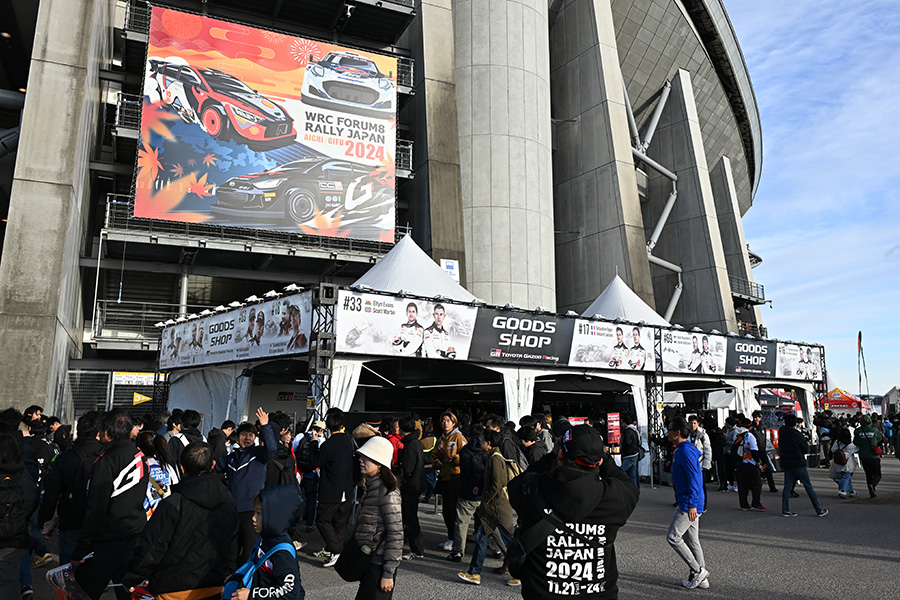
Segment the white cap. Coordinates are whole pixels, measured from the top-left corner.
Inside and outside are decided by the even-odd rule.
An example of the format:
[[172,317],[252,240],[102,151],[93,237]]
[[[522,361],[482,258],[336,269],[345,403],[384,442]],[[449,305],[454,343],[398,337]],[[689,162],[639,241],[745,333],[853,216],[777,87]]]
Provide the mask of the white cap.
[[393,446],[390,441],[385,438],[379,436],[375,436],[370,438],[358,451],[359,454],[368,458],[374,462],[386,467],[390,468],[393,455]]

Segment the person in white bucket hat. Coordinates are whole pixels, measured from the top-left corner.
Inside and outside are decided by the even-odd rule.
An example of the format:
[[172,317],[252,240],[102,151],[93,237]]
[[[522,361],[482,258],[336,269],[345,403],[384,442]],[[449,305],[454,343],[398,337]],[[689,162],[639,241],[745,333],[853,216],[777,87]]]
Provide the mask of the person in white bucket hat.
[[393,454],[393,445],[385,437],[371,437],[359,450],[361,472],[365,478],[365,492],[359,507],[353,536],[361,548],[370,548],[372,556],[371,564],[361,579],[355,600],[389,600],[392,596],[396,571],[402,558],[403,540],[403,530],[399,484],[390,467]]

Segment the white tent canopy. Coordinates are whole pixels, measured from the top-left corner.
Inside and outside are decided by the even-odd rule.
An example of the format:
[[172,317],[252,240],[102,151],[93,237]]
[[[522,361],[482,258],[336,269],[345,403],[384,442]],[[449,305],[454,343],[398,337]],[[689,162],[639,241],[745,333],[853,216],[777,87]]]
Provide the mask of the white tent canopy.
[[671,325],[639,297],[617,274],[599,297],[598,297],[582,315],[589,318],[597,314],[601,315],[607,319],[614,319],[619,318],[631,322],[638,323],[642,321],[652,325],[667,326]]
[[457,283],[416,244],[408,234],[396,244],[392,250],[364,275],[351,285],[356,286],[368,286],[377,291],[395,293],[402,291],[407,294],[429,298],[440,296],[462,302],[470,302],[476,299],[473,295]]

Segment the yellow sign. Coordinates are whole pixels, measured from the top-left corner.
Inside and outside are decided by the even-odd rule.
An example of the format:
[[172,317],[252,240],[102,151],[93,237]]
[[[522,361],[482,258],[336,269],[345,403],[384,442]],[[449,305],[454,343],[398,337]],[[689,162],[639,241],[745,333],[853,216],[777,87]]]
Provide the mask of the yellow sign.
[[137,393],[133,393],[133,405],[138,405],[152,400],[152,397],[151,397]]
[[309,409],[315,408],[316,403],[316,399],[314,396],[310,396],[308,397],[307,398],[307,408],[311,408]]

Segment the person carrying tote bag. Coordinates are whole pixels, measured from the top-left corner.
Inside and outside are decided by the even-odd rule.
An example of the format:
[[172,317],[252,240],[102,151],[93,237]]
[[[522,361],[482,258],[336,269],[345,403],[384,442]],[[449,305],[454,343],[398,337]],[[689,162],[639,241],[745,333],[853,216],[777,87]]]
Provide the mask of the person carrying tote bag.
[[[359,580],[360,584],[356,596],[356,600],[388,600],[392,597],[397,569],[402,558],[403,532],[399,483],[390,468],[393,451],[391,442],[382,437],[371,437],[359,450],[361,472],[365,478],[365,491],[358,510],[355,531],[342,552],[335,567],[339,574],[347,580]],[[364,573],[357,565],[368,562]]]

